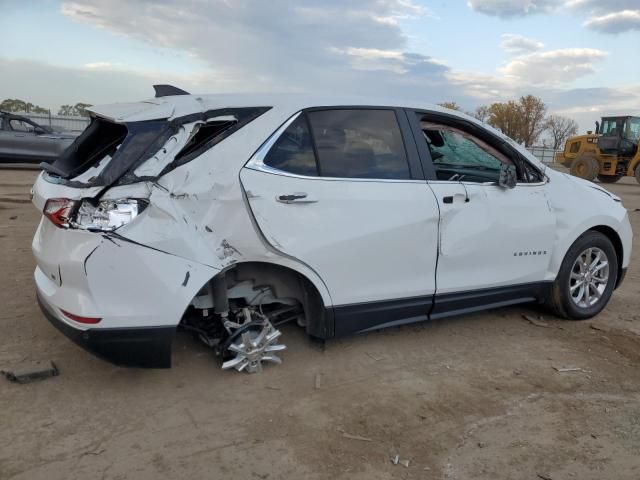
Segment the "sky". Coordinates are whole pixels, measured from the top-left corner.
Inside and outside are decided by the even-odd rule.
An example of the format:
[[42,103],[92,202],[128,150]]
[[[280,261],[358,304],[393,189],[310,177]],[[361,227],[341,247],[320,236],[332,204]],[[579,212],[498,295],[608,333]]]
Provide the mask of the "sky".
[[417,105],[455,100],[467,112],[483,105],[533,94],[543,99],[551,112],[576,119],[582,130],[590,129],[601,115],[640,114],[640,0],[277,0],[0,0],[0,24],[4,41],[0,42],[0,98],[20,98],[56,111],[60,105],[81,102],[93,104],[141,100],[153,96],[152,84],[169,83],[194,93],[257,92],[335,92],[415,101]]

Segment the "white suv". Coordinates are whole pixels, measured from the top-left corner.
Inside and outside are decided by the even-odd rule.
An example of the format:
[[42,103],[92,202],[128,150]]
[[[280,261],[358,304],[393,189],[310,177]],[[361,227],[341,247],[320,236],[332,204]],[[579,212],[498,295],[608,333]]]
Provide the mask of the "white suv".
[[169,86],[157,86],[156,98],[142,102],[91,108],[92,124],[54,164],[45,166],[34,187],[34,203],[44,214],[33,242],[38,299],[46,316],[69,337],[103,357],[124,365],[170,367],[172,339],[178,326],[190,330],[224,357],[223,368],[259,372],[264,362],[280,362],[279,324],[294,320],[313,337],[324,339],[386,327],[526,302],[546,303],[557,315],[575,320],[592,317],[603,309],[622,280],[630,259],[632,235],[627,213],[619,198],[594,184],[548,169],[506,136],[465,115],[437,107],[420,107],[376,100],[320,100],[299,96],[195,96]]

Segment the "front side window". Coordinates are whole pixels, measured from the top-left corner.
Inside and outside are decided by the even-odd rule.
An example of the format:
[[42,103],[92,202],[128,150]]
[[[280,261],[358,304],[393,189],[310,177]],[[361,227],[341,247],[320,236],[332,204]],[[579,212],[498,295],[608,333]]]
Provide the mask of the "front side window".
[[409,167],[400,128],[393,110],[358,109],[334,109],[308,112],[308,115],[318,156],[319,174],[324,177],[394,179],[410,179]]
[[500,175],[500,171],[503,165],[513,165],[512,161],[503,154],[485,142],[461,130],[448,126],[422,121],[421,126],[425,140],[428,146],[435,169],[438,180],[454,180],[476,182],[498,182]]
[[269,151],[264,160],[264,164],[283,171],[299,175],[312,176],[318,176],[317,166],[310,133],[305,115],[301,114],[294,120],[280,136]]
[[603,119],[603,123],[601,129],[601,134],[605,136],[617,136],[621,133],[620,128],[621,130],[622,123],[620,119]]

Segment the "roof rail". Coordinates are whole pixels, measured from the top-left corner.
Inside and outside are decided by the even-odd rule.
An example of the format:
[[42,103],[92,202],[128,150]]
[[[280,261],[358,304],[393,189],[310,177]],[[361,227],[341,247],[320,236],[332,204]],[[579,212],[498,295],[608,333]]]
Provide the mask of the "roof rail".
[[184,95],[190,95],[189,93],[181,89],[171,85],[163,84],[153,85],[155,92],[155,98],[163,97],[167,96]]

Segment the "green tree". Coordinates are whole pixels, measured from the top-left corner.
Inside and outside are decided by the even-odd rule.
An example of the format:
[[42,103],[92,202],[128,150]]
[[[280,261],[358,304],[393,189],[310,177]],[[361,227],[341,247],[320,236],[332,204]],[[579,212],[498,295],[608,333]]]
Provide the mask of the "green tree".
[[519,143],[523,143],[527,147],[535,144],[543,131],[547,128],[545,117],[547,107],[541,99],[532,95],[522,96],[518,101],[497,102],[489,106],[488,123]]
[[23,112],[30,113],[45,114],[49,113],[49,110],[29,102],[23,100],[17,99],[4,99],[0,104],[0,110],[10,112]]
[[92,106],[91,104],[79,102],[72,106],[67,104],[61,106],[58,111],[58,115],[65,116],[83,116],[87,117],[89,114],[86,109]]

